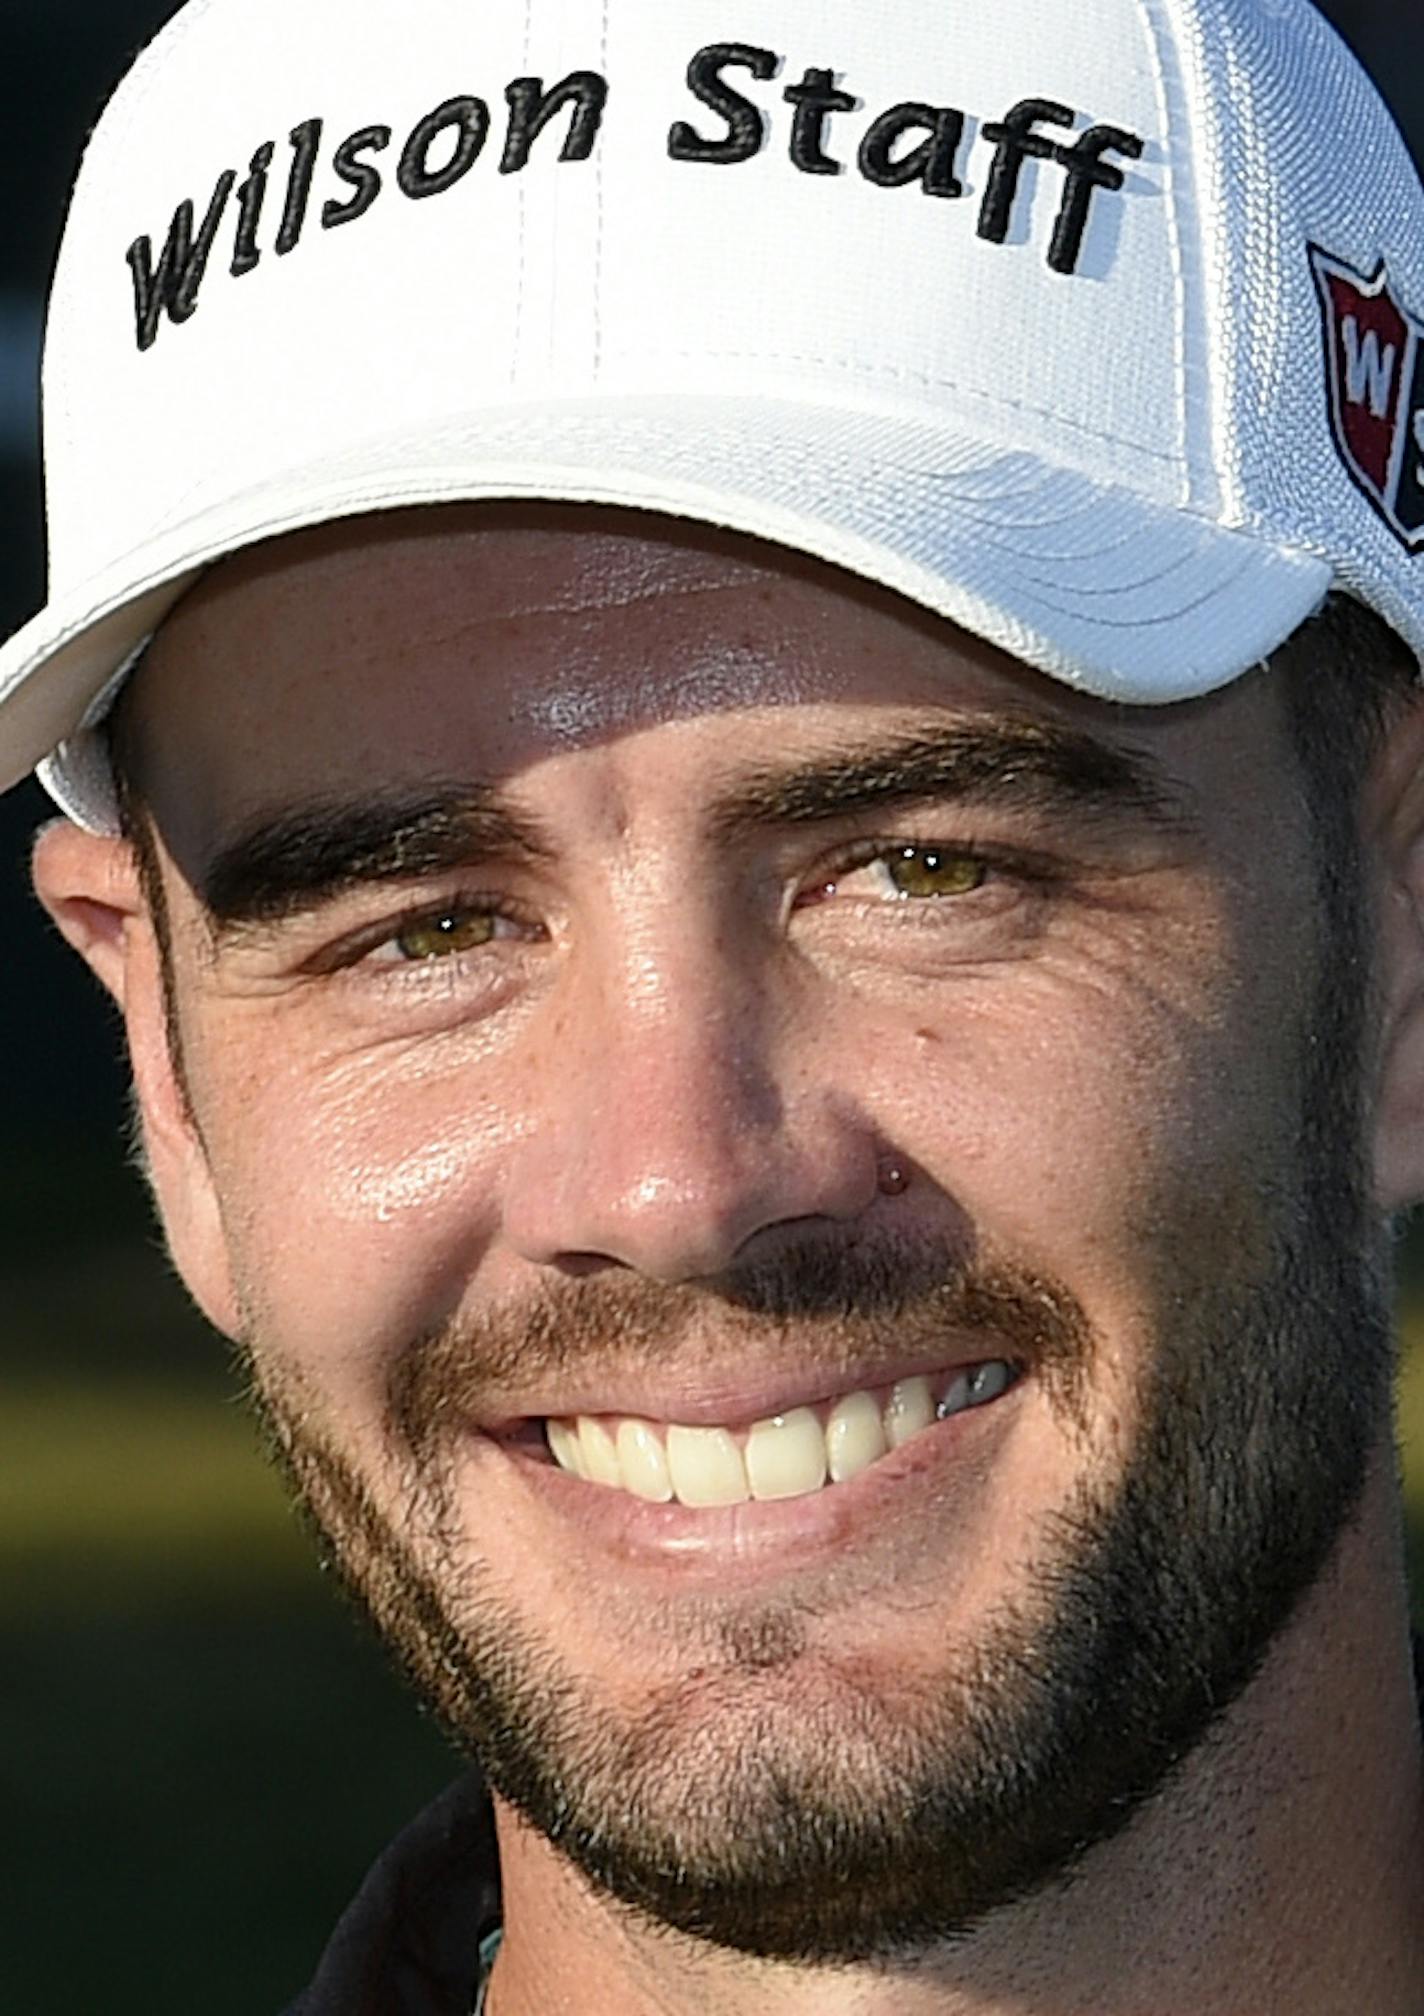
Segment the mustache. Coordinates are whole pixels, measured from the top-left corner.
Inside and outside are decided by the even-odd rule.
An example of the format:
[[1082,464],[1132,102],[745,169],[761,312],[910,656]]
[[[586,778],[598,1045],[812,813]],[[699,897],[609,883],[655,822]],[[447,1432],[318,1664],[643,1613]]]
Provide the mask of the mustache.
[[931,1354],[944,1342],[983,1338],[983,1358],[1005,1358],[1036,1374],[1067,1423],[1086,1429],[1082,1393],[1094,1353],[1094,1332],[1079,1302],[1063,1284],[1029,1268],[969,1257],[934,1241],[815,1239],[785,1245],[719,1277],[686,1284],[665,1284],[612,1266],[595,1276],[550,1278],[528,1293],[458,1316],[415,1339],[392,1365],[387,1428],[398,1443],[423,1455],[479,1419],[497,1415],[511,1384],[552,1386],[574,1369],[585,1383],[601,1373],[635,1375],[680,1357],[692,1360],[715,1337],[721,1357],[740,1348],[763,1363],[790,1351],[800,1366],[834,1384],[889,1355]]

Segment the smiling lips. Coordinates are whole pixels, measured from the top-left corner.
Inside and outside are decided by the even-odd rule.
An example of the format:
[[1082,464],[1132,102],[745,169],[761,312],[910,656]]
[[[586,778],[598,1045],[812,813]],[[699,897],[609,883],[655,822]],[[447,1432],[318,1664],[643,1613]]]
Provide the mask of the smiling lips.
[[917,1375],[887,1387],[852,1392],[821,1408],[802,1407],[755,1422],[747,1430],[659,1423],[636,1417],[581,1415],[575,1419],[550,1417],[545,1425],[548,1446],[559,1468],[588,1482],[620,1490],[650,1502],[709,1507],[800,1497],[851,1479],[938,1421],[994,1402],[1017,1382],[1021,1369],[1002,1359],[957,1368],[936,1381]]

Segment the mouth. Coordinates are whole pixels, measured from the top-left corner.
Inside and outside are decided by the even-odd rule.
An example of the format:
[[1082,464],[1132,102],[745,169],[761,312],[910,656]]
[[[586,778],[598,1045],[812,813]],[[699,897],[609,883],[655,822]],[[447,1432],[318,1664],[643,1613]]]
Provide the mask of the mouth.
[[636,1416],[586,1413],[544,1419],[543,1441],[554,1464],[571,1477],[651,1503],[706,1508],[806,1497],[848,1483],[942,1421],[995,1404],[1019,1382],[1025,1368],[997,1358],[849,1392],[815,1406],[801,1406],[741,1425],[685,1424]]

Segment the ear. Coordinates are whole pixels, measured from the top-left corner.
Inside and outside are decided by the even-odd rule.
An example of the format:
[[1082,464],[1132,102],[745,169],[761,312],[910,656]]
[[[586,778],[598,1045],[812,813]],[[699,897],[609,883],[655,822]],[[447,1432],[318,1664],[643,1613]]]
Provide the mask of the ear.
[[124,1018],[151,1185],[175,1266],[210,1323],[229,1337],[238,1334],[238,1314],[220,1209],[211,1170],[178,1055],[177,1004],[169,1002],[162,951],[132,846],[119,838],[90,834],[62,819],[44,828],[35,845],[32,864],[36,893],[56,926],[116,1001]]
[[1381,1014],[1374,1143],[1376,1196],[1383,1210],[1393,1213],[1424,1198],[1424,698],[1420,696],[1393,728],[1371,783],[1367,817],[1378,870],[1376,972]]

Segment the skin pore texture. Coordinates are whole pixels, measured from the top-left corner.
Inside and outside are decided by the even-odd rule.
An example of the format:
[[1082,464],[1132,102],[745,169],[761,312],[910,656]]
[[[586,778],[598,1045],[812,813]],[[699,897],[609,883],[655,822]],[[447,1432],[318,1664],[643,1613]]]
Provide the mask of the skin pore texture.
[[[508,1926],[491,2012],[1033,2012],[1033,2016],[1417,2011],[1424,1968],[1418,1756],[1390,1432],[1386,1214],[1421,1188],[1418,720],[1401,726],[1365,806],[1359,942],[1324,941],[1311,826],[1273,672],[1182,708],[1110,709],[831,569],[663,520],[553,510],[424,513],[310,534],[219,567],[163,627],[129,703],[167,919],[161,935],[123,844],[54,828],[36,856],[41,894],[125,1008],[151,1173],[176,1262],[212,1320],[242,1343],[282,1455],[346,1574],[496,1787]],[[590,1415],[728,1428],[986,1360],[1018,1374],[994,1403],[935,1423],[851,1481],[780,1501],[699,1508],[650,1503],[564,1473],[547,1458],[542,1421]]]

